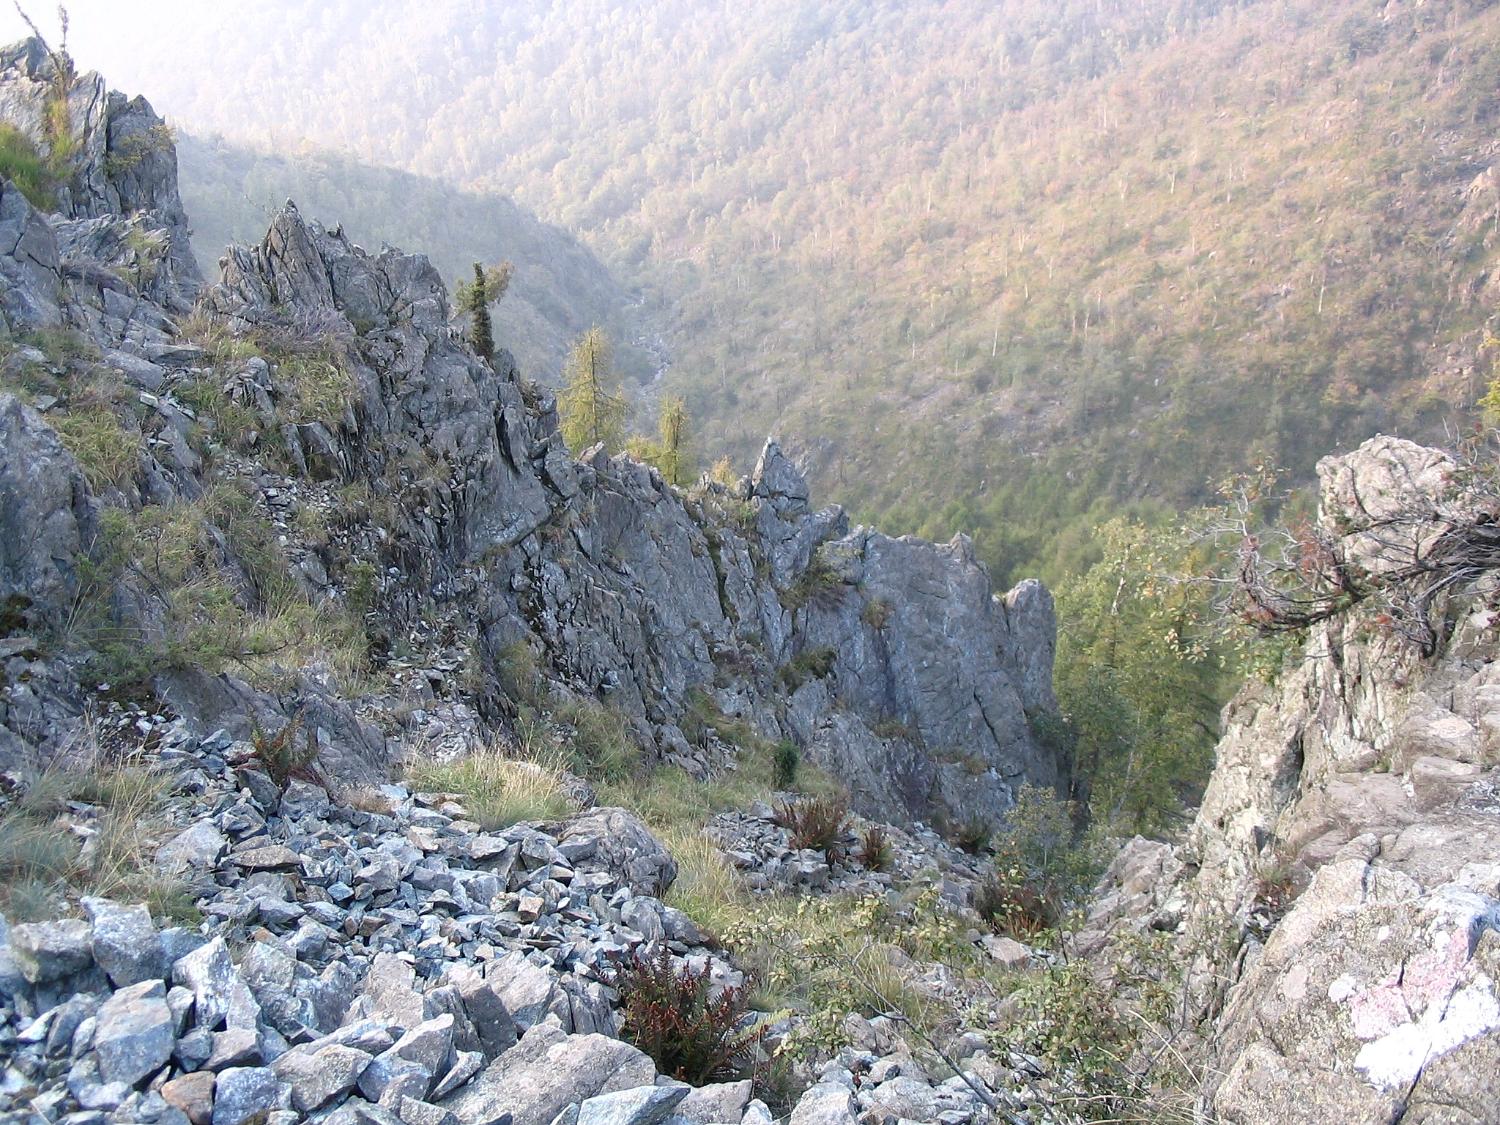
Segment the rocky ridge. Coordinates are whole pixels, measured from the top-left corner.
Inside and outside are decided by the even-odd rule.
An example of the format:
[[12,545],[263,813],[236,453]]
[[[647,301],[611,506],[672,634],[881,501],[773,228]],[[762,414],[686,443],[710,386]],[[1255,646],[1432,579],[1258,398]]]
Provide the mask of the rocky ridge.
[[[1440,607],[1441,639],[1431,657],[1390,627],[1381,608],[1359,606],[1312,627],[1297,659],[1271,683],[1250,683],[1227,708],[1216,769],[1187,840],[1179,847],[1137,839],[1118,856],[1096,900],[1084,946],[1105,951],[1111,935],[1132,931],[1176,934],[1201,1028],[1202,1111],[1221,1121],[1482,1122],[1500,1115],[1493,1077],[1500,1047],[1500,766],[1496,740],[1500,674],[1494,626],[1498,588],[1491,574]],[[1371,573],[1391,561],[1382,522],[1402,511],[1436,509],[1461,478],[1448,454],[1382,436],[1319,464],[1321,524],[1340,536],[1346,555]]]
[[[856,809],[911,828],[889,876],[802,855],[755,810],[716,826],[769,889],[797,867],[807,885],[878,893],[939,875],[962,902],[976,871],[924,823],[993,826],[1022,784],[1059,785],[1069,769],[1033,736],[1030,716],[1053,709],[1051,597],[1035,582],[998,597],[962,536],[945,547],[852,527],[838,507],[814,511],[803,476],[773,441],[746,479],[679,492],[648,467],[592,449],[575,461],[561,445],[554,404],[500,354],[491,365],[474,356],[428,261],[387,249],[373,256],[286,206],[258,246],[230,248],[217,283],[202,289],[188,248],[169,134],[142,99],[126,100],[89,74],[65,83],[70,166],[47,212],[0,180],[0,306],[10,349],[0,365],[0,764],[9,803],[40,773],[103,753],[167,778],[179,830],[154,853],[158,869],[188,881],[203,920],[192,929],[159,925],[144,907],[90,898],[83,918],[2,926],[0,1095],[11,1121],[118,1121],[731,1122],[769,1120],[744,1083],[690,1093],[618,1038],[617,1001],[602,970],[611,956],[653,941],[730,985],[738,972],[689,919],[661,902],[676,872],[672,857],[628,811],[593,808],[590,787],[576,781],[576,817],[484,833],[458,801],[389,782],[401,760],[509,743],[534,698],[608,707],[648,761],[705,779],[740,767],[737,730],[792,743],[847,784]],[[852,1042],[793,1110],[796,1123],[895,1117],[959,1125],[1029,1101],[1034,1063],[992,1056],[975,1033],[950,1054],[963,1073],[922,1060],[891,1020],[853,1018]],[[367,659],[353,688],[322,655],[301,664],[236,654],[210,665],[183,648],[183,604],[213,606],[231,622],[272,608],[250,547],[286,562],[284,598],[361,622]],[[56,143],[57,61],[33,41],[0,54],[0,113],[45,153]],[[304,731],[319,780],[276,784],[253,759],[272,732]],[[135,653],[167,653],[142,683],[104,681],[94,637],[126,637]],[[182,589],[224,591],[220,602],[185,603],[167,579],[176,535],[191,544]],[[155,559],[106,567],[120,526],[153,536]],[[75,801],[68,831],[89,838],[98,811]],[[79,622],[101,605],[109,629],[90,633]]]

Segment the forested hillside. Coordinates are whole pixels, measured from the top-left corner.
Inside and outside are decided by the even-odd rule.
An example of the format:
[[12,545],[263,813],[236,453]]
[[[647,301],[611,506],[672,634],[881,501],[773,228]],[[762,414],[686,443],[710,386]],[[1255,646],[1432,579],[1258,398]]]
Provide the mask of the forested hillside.
[[511,193],[546,219],[569,226],[655,296],[675,359],[669,380],[685,393],[707,449],[747,456],[770,429],[811,455],[818,488],[892,524],[936,535],[970,529],[1001,574],[1076,568],[1086,528],[1125,499],[1179,506],[1237,467],[1269,458],[1305,477],[1315,456],[1381,429],[1425,433],[1459,423],[1488,380],[1481,328],[1490,313],[1497,194],[1490,179],[1500,78],[1500,11],[1487,0],[1150,0],[699,3],[690,1],[404,5],[337,0],[299,14],[184,9],[170,48],[145,25],[90,44],[85,3],[74,8],[78,52],[145,89],[182,125],[285,146],[304,139],[466,185]]
[[178,150],[184,202],[193,220],[193,250],[207,270],[232,242],[254,242],[263,235],[272,214],[290,197],[310,218],[345,227],[354,240],[375,252],[384,243],[426,253],[451,285],[469,276],[473,262],[512,261],[515,268],[507,294],[492,314],[499,337],[530,377],[551,381],[560,372],[570,343],[596,323],[618,341],[616,360],[623,373],[638,380],[651,378],[663,361],[660,343],[646,327],[638,299],[625,291],[602,261],[565,231],[541,222],[502,194],[460,190],[442,182],[314,151],[278,156],[214,139],[179,135]]

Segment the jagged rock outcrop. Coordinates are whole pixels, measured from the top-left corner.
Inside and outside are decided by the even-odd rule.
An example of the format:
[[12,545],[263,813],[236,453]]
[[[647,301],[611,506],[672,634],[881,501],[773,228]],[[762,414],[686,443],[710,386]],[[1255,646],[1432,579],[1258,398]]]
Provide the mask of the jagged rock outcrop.
[[[561,443],[553,400],[523,380],[503,351],[491,365],[476,358],[454,325],[443,282],[425,258],[388,249],[374,256],[286,206],[258,246],[233,248],[200,302],[204,316],[243,343],[213,354],[180,336],[180,316],[197,276],[176,250],[185,234],[170,139],[145,103],[108,93],[94,74],[67,85],[74,155],[70,180],[47,217],[6,185],[0,215],[15,233],[0,310],[13,331],[54,326],[77,331],[140,400],[123,424],[142,435],[139,470],[116,474],[114,503],[130,508],[196,498],[211,484],[215,419],[187,406],[227,396],[254,425],[231,470],[264,511],[283,510],[288,493],[337,515],[334,492],[357,485],[381,512],[350,538],[343,558],[303,546],[288,524],[279,524],[310,598],[346,599],[352,559],[375,560],[379,626],[391,633],[438,618],[475,657],[480,709],[496,720],[512,705],[500,689],[507,661],[523,650],[564,690],[605,701],[625,718],[639,744],[701,777],[730,755],[714,724],[745,722],[769,739],[791,739],[848,782],[858,808],[889,820],[994,824],[1020,784],[1058,785],[1067,769],[1033,738],[1028,715],[1055,707],[1049,684],[1054,628],[1049,595],[1035,582],[999,598],[965,538],[943,546],[852,528],[839,507],[813,510],[804,476],[774,441],[745,481],[679,492],[642,464],[593,451],[576,462]],[[308,676],[274,698],[185,668],[160,683],[176,706],[244,734],[244,721],[316,713],[324,752],[354,777],[373,777],[398,748]],[[55,139],[47,109],[56,96],[55,61],[34,40],[0,55],[0,107],[44,152]],[[351,390],[318,412],[300,408],[295,378],[312,363],[336,368]],[[146,632],[163,627],[142,595],[116,599]],[[89,507],[76,495],[33,514],[42,526]],[[159,241],[154,270],[143,269],[135,230]],[[65,572],[71,564],[68,548],[48,565]],[[283,476],[262,454],[274,442]]]
[[241,324],[279,328],[312,322],[346,342],[360,392],[356,409],[336,433],[318,422],[299,427],[301,444],[336,450],[330,469],[339,477],[390,481],[415,460],[436,461],[442,470],[403,486],[398,543],[405,579],[475,603],[475,624],[491,662],[519,643],[531,649],[575,689],[603,696],[630,718],[638,739],[697,773],[709,768],[708,746],[693,746],[683,732],[696,692],[775,737],[792,737],[849,782],[860,808],[892,818],[939,815],[953,822],[993,820],[1021,783],[1056,785],[1062,771],[1033,740],[1026,712],[1051,709],[1050,668],[1055,629],[1049,595],[1035,582],[1000,600],[964,538],[945,547],[849,528],[840,508],[810,511],[805,480],[775,442],[769,442],[754,474],[733,491],[714,485],[685,498],[645,465],[594,451],[575,464],[561,445],[552,401],[524,384],[503,352],[492,368],[478,361],[454,333],[440,279],[424,259],[388,251],[373,257],[288,207],[278,214],[260,247],[233,249],[205,302],[219,314]]
[[[1209,1028],[1204,1104],[1223,1121],[1480,1122],[1500,1116],[1493,1076],[1500,1045],[1500,757],[1500,649],[1494,634],[1497,588],[1492,575],[1439,608],[1443,632],[1431,658],[1386,625],[1377,609],[1354,608],[1311,629],[1300,659],[1270,684],[1252,684],[1227,708],[1219,760],[1186,846],[1174,857],[1159,846],[1136,845],[1107,902],[1117,924],[1180,925],[1201,956],[1192,982],[1203,989],[1213,970],[1229,975],[1226,994]],[[1456,479],[1448,456],[1398,439],[1376,438],[1353,453],[1319,463],[1322,525],[1342,536],[1347,557],[1375,572],[1382,564],[1373,527],[1407,506],[1431,505]]]
[[[139,281],[150,272],[141,288],[150,299],[184,312],[202,282],[190,246],[188,221],[178,192],[176,155],[170,131],[143,97],[129,98],[110,90],[98,73],[59,75],[57,61],[40,40],[33,38],[0,51],[0,118],[19,129],[46,157],[62,160],[63,174],[57,189],[57,230],[70,264],[81,274],[91,266],[133,268]],[[66,107],[61,113],[55,107],[60,96]]]

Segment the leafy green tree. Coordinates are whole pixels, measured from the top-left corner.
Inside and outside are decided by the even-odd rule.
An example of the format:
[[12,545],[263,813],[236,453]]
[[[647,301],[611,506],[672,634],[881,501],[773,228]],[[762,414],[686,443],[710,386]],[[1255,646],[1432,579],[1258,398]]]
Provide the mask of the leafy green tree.
[[1221,658],[1210,628],[1212,612],[1203,588],[1168,577],[1188,569],[1189,553],[1169,535],[1117,518],[1098,529],[1103,559],[1058,587],[1059,643],[1056,686],[1075,749],[1080,797],[1087,800],[1094,820],[1120,831],[1158,833],[1168,828],[1188,803],[1197,799],[1212,767],[1218,713],[1227,687]]
[[609,341],[602,330],[595,325],[580,339],[571,352],[564,373],[564,386],[557,399],[563,437],[568,446],[575,454],[602,442],[608,452],[618,450],[623,442],[627,406],[612,369]]
[[686,486],[695,474],[692,458],[687,449],[689,420],[684,401],[681,397],[669,395],[662,398],[659,422],[659,452],[657,466],[668,483],[678,487]]

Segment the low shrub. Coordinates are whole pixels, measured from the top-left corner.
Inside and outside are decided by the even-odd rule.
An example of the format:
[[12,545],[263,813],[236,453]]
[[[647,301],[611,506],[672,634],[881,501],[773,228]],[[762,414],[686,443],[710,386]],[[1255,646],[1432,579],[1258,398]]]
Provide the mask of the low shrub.
[[[283,789],[293,777],[315,782],[316,774],[313,767],[318,755],[318,745],[313,731],[303,731],[303,720],[299,711],[276,732],[265,731],[258,723],[252,723],[251,740],[256,759],[277,786]],[[304,738],[299,741],[298,734],[305,734]]]
[[752,1061],[754,1050],[765,1034],[763,1025],[747,1025],[749,1008],[746,988],[723,988],[715,995],[707,965],[700,971],[674,961],[665,947],[637,950],[616,960],[608,982],[620,994],[623,1022],[621,1037],[651,1057],[660,1072],[695,1086],[741,1076]]
[[625,779],[638,771],[641,764],[641,751],[631,734],[624,715],[610,707],[588,699],[564,701],[557,706],[554,718],[571,730],[571,736],[564,739],[563,745],[571,771],[592,780],[617,781]]
[[995,933],[1028,941],[1055,927],[1061,919],[1062,912],[1055,888],[1034,882],[1017,868],[991,871],[975,888],[974,909]]
[[841,851],[843,839],[849,828],[848,802],[840,797],[809,797],[797,801],[780,803],[775,810],[776,823],[790,832],[792,847],[824,851],[832,861]]
[[794,582],[782,599],[788,607],[794,610],[810,606],[821,609],[834,609],[841,602],[847,590],[842,578],[829,562],[820,555],[814,555],[807,568]]
[[778,671],[778,682],[789,692],[794,692],[810,680],[827,677],[833,670],[836,654],[832,648],[820,647],[805,651],[796,656]]
[[882,872],[888,870],[893,862],[894,852],[890,838],[885,828],[879,825],[871,824],[860,835],[858,849],[856,854],[859,861],[868,871]]
[[0,176],[11,180],[34,207],[42,211],[51,211],[56,205],[56,181],[47,163],[30,139],[14,125],[4,122],[0,127]]
[[861,615],[864,622],[877,631],[883,630],[889,622],[894,612],[893,604],[886,599],[876,598],[866,603]]
[[156,916],[189,923],[198,919],[189,888],[178,878],[161,875],[149,860],[152,845],[168,827],[162,811],[168,786],[160,775],[132,761],[108,759],[92,744],[76,765],[42,771],[21,780],[0,814],[0,909],[12,922],[41,921],[67,911],[77,896],[93,895],[146,903]]
[[773,751],[774,783],[777,789],[790,789],[795,787],[801,762],[800,750],[795,743],[789,740],[784,740],[777,743]]

